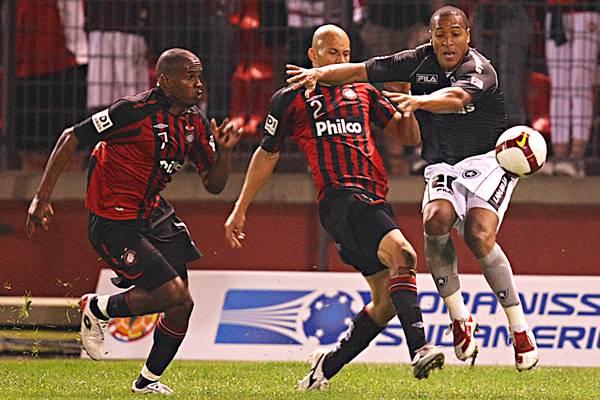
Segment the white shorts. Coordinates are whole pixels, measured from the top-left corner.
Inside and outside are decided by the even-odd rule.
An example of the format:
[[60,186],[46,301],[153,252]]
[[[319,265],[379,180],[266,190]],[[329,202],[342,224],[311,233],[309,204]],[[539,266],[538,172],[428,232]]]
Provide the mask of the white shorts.
[[484,154],[469,157],[454,165],[450,165],[446,163],[439,163],[426,166],[424,174],[426,185],[422,205],[422,211],[428,203],[434,200],[443,199],[452,203],[458,218],[454,226],[460,235],[464,235],[464,221],[469,209],[474,208],[485,208],[495,213],[499,219],[498,228],[500,227],[518,179],[510,177],[501,169],[495,158],[495,150]]
[[147,57],[147,45],[144,37],[138,34],[115,32],[91,31],[89,35],[88,95],[87,100],[88,109],[109,106],[115,101],[126,96],[133,95],[149,89],[149,71]]

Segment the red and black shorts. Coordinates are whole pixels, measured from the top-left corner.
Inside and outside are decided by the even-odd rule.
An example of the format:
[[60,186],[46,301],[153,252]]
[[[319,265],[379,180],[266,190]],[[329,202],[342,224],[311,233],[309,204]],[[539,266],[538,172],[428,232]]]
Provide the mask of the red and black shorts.
[[152,290],[179,276],[187,280],[187,263],[203,257],[192,241],[186,226],[175,214],[174,210],[166,201],[162,200],[160,205],[149,220],[112,220],[90,213],[88,229],[89,239],[93,247],[101,257],[117,274],[119,278],[113,279],[113,283],[120,287],[127,287],[133,285]]
[[333,188],[327,190],[324,197],[319,204],[319,213],[322,226],[332,237],[336,243],[338,251],[342,260],[359,271],[366,277],[387,269],[385,265],[381,263],[377,255],[379,245],[384,236],[391,231],[398,228],[393,219],[393,209],[385,200],[365,191],[355,188]]

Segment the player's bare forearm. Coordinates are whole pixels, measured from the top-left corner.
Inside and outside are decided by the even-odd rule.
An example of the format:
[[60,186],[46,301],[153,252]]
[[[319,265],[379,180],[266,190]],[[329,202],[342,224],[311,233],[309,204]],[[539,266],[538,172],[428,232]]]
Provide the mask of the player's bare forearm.
[[364,63],[345,63],[343,64],[334,64],[318,68],[320,71],[319,82],[335,85],[358,82],[367,82],[368,80],[367,71]]
[[41,181],[28,209],[26,224],[26,229],[28,237],[32,237],[37,227],[42,227],[47,230],[51,219],[54,214],[50,201],[51,196],[55,185],[57,181],[78,145],[79,141],[75,135],[73,128],[67,128],[60,136],[50,156],[45,168]]
[[459,111],[471,101],[471,95],[461,88],[455,88],[451,87],[449,88],[443,88],[428,95],[418,96],[420,98],[419,109],[435,113],[454,113]]
[[204,176],[203,181],[204,186],[207,191],[213,194],[220,194],[224,189],[227,183],[231,167],[231,159],[232,149],[228,149],[220,148],[215,163],[206,175]]
[[368,77],[366,67],[364,63],[345,63],[341,64],[334,64],[316,68],[307,69],[288,64],[286,73],[290,76],[286,82],[291,85],[292,90],[300,89],[303,85],[310,91],[314,89],[317,83],[321,82],[326,84],[337,85],[358,82],[368,82]]
[[266,151],[259,147],[254,153],[249,166],[242,189],[233,209],[225,223],[225,236],[231,248],[241,248],[245,237],[244,228],[247,210],[252,200],[258,192],[264,185],[273,172],[279,157],[279,153],[271,153]]
[[48,201],[50,198],[57,180],[70,160],[78,145],[79,141],[75,135],[73,128],[67,128],[60,136],[48,160],[40,183],[36,192],[36,197]]
[[454,87],[440,89],[428,95],[411,95],[403,93],[381,91],[392,103],[396,105],[396,108],[402,112],[404,117],[409,117],[411,113],[419,109],[435,113],[454,113],[459,111],[466,105],[470,103],[472,99],[471,95],[461,88]]
[[208,172],[203,174],[203,183],[206,190],[213,194],[219,194],[224,190],[230,173],[231,163],[231,158],[232,150],[239,141],[243,132],[243,128],[239,127],[226,117],[219,126],[213,117],[210,122],[211,130],[213,133],[215,142],[218,149],[216,162]]
[[254,153],[250,162],[243,186],[239,196],[235,204],[235,210],[245,213],[254,197],[261,189],[270,177],[274,170],[279,158],[279,153],[270,153],[259,147]]

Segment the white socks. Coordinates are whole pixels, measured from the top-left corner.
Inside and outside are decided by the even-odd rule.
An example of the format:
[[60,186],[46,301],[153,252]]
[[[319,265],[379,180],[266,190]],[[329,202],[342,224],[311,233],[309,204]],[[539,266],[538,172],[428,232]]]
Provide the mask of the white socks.
[[461,291],[457,290],[451,295],[447,297],[443,298],[445,304],[448,309],[451,320],[460,319],[467,319],[470,314],[464,303]]

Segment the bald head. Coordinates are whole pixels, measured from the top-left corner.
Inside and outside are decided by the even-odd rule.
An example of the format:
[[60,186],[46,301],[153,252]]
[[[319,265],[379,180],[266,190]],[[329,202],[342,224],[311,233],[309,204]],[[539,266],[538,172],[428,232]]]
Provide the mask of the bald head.
[[160,55],[156,65],[156,71],[158,78],[162,75],[170,75],[182,68],[201,68],[201,61],[195,54],[187,50],[179,48],[173,48],[165,51]]
[[346,32],[341,28],[335,25],[330,24],[319,27],[314,33],[312,40],[312,45],[308,52],[309,57],[315,67],[338,63],[348,62],[350,55],[350,40]]

